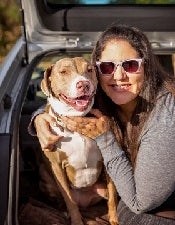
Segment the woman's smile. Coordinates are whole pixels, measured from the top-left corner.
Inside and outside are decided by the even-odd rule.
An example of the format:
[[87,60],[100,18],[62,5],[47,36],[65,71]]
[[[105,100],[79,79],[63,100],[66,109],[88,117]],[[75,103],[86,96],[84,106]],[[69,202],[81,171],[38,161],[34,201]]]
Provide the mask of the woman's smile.
[[110,86],[114,89],[114,90],[118,92],[122,92],[129,91],[129,90],[131,86],[131,84],[114,84]]

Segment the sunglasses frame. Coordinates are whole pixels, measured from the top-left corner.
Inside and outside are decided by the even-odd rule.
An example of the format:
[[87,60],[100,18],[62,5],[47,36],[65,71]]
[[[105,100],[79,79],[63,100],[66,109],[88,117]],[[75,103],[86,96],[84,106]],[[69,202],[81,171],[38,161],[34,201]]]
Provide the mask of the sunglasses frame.
[[[98,69],[101,74],[106,76],[114,74],[114,73],[119,65],[120,66],[121,66],[126,73],[132,73],[130,74],[135,73],[136,73],[140,71],[141,63],[142,63],[144,59],[142,58],[136,58],[132,59],[129,59],[120,61],[120,62],[104,61],[98,61],[97,60],[96,65]],[[134,61],[132,60],[137,61],[138,65],[138,67],[137,71],[133,72],[129,72],[125,71],[125,70],[122,64],[125,62],[132,61]],[[103,63],[113,63],[114,65],[114,69],[112,73],[108,74],[106,74],[102,73],[101,69],[100,68],[100,64]]]

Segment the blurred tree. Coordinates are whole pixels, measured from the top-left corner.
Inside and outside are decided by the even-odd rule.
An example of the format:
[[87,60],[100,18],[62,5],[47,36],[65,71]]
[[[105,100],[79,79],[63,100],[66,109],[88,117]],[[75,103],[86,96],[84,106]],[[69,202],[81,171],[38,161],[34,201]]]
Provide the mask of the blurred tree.
[[20,23],[20,19],[19,6],[15,0],[1,0],[0,3],[0,63],[1,63],[3,59],[16,41],[19,36],[20,36],[21,32]]

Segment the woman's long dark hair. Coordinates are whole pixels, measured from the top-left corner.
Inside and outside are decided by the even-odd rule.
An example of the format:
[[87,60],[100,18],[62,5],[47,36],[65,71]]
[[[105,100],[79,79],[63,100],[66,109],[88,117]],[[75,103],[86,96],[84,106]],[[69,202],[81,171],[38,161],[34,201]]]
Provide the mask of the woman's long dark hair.
[[174,75],[167,73],[162,67],[153,53],[151,46],[145,34],[140,30],[138,28],[126,25],[114,25],[105,30],[99,38],[93,51],[92,56],[92,62],[95,66],[95,62],[99,60],[104,49],[107,43],[108,43],[112,40],[124,40],[128,42],[138,53],[139,57],[144,59],[144,80],[141,92],[139,93],[137,105],[136,107],[129,125],[129,132],[124,132],[123,126],[119,116],[117,113],[117,106],[103,91],[99,85],[97,96],[97,100],[96,104],[98,105],[99,109],[107,115],[114,118],[116,125],[116,136],[121,145],[126,151],[130,153],[130,158],[134,167],[136,158],[139,148],[139,136],[142,130],[148,119],[149,115],[155,104],[158,95],[162,89],[166,89],[171,92],[175,95],[175,79]]

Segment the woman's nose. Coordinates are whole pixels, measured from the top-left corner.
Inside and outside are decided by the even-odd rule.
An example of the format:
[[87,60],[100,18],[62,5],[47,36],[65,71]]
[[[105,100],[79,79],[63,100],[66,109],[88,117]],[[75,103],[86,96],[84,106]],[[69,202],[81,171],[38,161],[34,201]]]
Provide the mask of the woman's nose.
[[123,66],[118,65],[114,73],[113,78],[116,80],[122,80],[126,78],[126,74],[122,67]]

